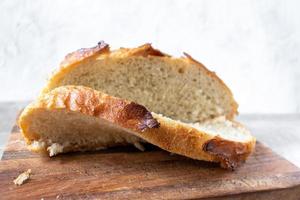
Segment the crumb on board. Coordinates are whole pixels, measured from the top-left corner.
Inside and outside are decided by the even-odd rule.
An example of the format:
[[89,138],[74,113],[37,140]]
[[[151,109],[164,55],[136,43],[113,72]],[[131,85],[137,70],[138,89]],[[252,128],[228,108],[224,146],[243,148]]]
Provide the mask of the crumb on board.
[[28,170],[22,173],[13,181],[15,185],[21,185],[30,178],[31,173],[31,169],[28,169]]
[[63,152],[63,150],[64,146],[60,144],[56,143],[53,143],[52,145],[47,148],[48,153],[49,151],[49,156],[51,157]]

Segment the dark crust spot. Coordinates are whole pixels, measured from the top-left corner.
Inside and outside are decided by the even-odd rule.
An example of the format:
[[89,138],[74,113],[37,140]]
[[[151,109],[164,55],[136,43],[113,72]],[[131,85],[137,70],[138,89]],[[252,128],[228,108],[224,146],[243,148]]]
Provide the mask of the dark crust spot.
[[131,102],[125,106],[122,113],[123,113],[122,118],[123,118],[129,121],[132,120],[137,120],[139,121],[138,125],[138,129],[142,131],[144,131],[149,128],[159,128],[160,124],[159,123],[144,106],[138,104],[133,102]]
[[73,64],[83,60],[96,54],[98,54],[107,51],[108,53],[109,49],[109,45],[104,42],[105,41],[100,41],[96,46],[89,48],[82,48],[78,50],[73,52],[66,55],[65,59],[61,62],[60,66],[65,66]]
[[238,142],[226,141],[225,140],[217,136],[216,137],[208,141],[203,145],[203,149],[204,151],[216,156],[219,160],[221,165],[221,167],[232,170],[236,169],[236,167],[238,167],[240,163],[244,162],[249,154],[249,151],[247,151],[247,147],[243,144]]

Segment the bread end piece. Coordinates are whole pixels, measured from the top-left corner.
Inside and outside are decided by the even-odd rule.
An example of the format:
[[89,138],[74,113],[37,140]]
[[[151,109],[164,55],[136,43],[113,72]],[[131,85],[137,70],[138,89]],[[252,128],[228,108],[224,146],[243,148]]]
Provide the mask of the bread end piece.
[[143,149],[141,144],[146,141],[134,135],[126,133],[123,129],[128,129],[143,132],[149,129],[160,127],[158,121],[153,118],[151,114],[144,106],[131,102],[114,98],[102,93],[97,92],[89,88],[81,87],[70,86],[66,87],[61,87],[54,90],[47,94],[40,96],[38,100],[27,106],[19,117],[18,124],[30,150],[38,152],[48,152],[50,157],[62,153],[72,151],[83,151],[103,149],[110,147],[132,144],[138,148]]
[[[122,145],[132,144],[140,148],[139,143],[148,142],[170,152],[186,156],[195,159],[221,163],[221,166],[228,169],[235,169],[240,163],[244,162],[253,150],[255,143],[255,138],[253,137],[238,124],[230,121],[193,124],[180,122],[149,111],[143,106],[136,103],[115,97],[106,94],[83,86],[64,86],[53,89],[51,92],[41,96],[38,101],[27,107],[20,116],[19,123],[23,134],[29,145],[41,147],[40,151],[48,149],[50,155],[64,152],[93,150],[115,146]],[[59,146],[58,150],[54,146]]]

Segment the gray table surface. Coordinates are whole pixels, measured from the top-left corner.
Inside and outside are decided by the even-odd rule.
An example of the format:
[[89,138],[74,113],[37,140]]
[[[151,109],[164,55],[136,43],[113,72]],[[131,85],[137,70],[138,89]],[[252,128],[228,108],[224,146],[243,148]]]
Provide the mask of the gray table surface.
[[[300,114],[241,114],[238,118],[238,120],[245,124],[251,131],[258,141],[262,142],[269,147],[274,151],[299,167],[300,167]],[[12,127],[15,122],[16,116],[19,111],[26,105],[28,104],[28,100],[27,102],[8,102],[0,103],[0,159],[2,156],[3,150],[8,139],[9,134]]]

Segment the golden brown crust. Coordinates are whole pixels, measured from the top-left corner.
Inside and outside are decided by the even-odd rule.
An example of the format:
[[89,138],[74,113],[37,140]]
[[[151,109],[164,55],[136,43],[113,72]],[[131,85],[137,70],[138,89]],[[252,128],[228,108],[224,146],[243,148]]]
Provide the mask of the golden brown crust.
[[49,96],[45,99],[40,101],[40,107],[45,107],[53,109],[60,108],[64,108],[68,110],[81,113],[87,115],[105,119],[111,122],[136,131],[144,131],[150,128],[159,128],[159,123],[155,120],[151,114],[144,106],[131,102],[112,97],[98,92],[89,88],[83,87],[69,86],[67,87],[61,87],[51,92]]
[[[65,109],[106,120],[120,127],[125,128],[129,132],[159,147],[168,151],[196,159],[217,162],[221,162],[221,167],[232,169],[236,167],[238,163],[245,161],[247,157],[254,148],[255,139],[241,143],[229,141],[221,138],[219,140],[210,134],[198,130],[185,124],[172,120],[167,120],[163,117],[154,113],[150,113],[144,106],[118,98],[81,86],[63,86],[52,90],[48,95],[41,96],[35,108],[42,108],[50,110]],[[24,133],[25,138],[32,140],[37,138],[27,138],[33,136],[28,133]],[[221,150],[226,153],[220,153]]]
[[83,61],[83,60],[94,56],[97,55],[109,52],[109,45],[104,42],[105,41],[100,41],[96,46],[89,48],[82,48],[66,55],[64,59],[60,64],[61,67],[66,67],[70,65],[72,65],[81,61]]
[[96,46],[89,48],[82,48],[66,55],[64,59],[59,66],[63,67],[67,67],[67,66],[75,64],[84,60],[85,59],[90,58],[94,56],[112,53],[112,54],[120,56],[141,56],[145,57],[149,56],[170,57],[170,56],[158,50],[153,48],[150,43],[147,43],[136,48],[121,48],[117,51],[111,52],[109,48],[109,45],[103,41],[100,41]]
[[158,50],[153,48],[150,43],[146,43],[146,44],[140,46],[136,48],[128,49],[130,48],[121,48],[122,53],[125,54],[125,52],[127,52],[127,56],[141,56],[145,57],[150,56],[169,57],[171,57],[170,56]]
[[238,142],[227,140],[223,138],[211,135],[205,132],[202,132],[194,128],[189,127],[174,121],[170,124],[163,119],[156,115],[153,116],[160,122],[161,126],[159,129],[146,131],[142,137],[144,139],[149,142],[158,146],[168,151],[187,156],[195,159],[211,161],[220,163],[222,168],[233,170],[246,160],[251,153],[254,149],[255,145],[255,140],[253,137],[251,141],[242,142]]

